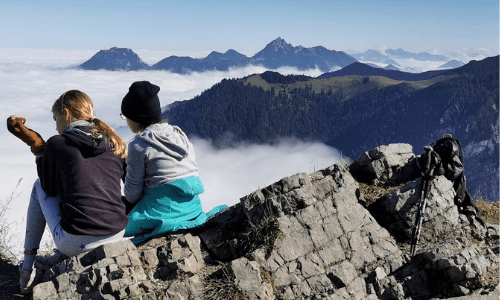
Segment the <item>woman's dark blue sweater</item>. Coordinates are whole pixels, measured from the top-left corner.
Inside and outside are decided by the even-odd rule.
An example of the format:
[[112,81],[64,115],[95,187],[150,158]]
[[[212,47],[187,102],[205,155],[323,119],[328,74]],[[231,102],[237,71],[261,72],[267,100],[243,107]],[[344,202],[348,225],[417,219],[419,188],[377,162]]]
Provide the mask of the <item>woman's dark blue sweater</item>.
[[62,134],[51,137],[46,143],[43,155],[37,159],[37,169],[43,190],[49,196],[53,197],[60,196],[61,226],[66,232],[76,235],[107,236],[116,234],[126,227],[128,221],[125,211],[125,205],[122,201],[120,180],[124,177],[124,160],[113,153],[108,143],[101,139],[96,139],[89,135],[89,126],[76,126],[71,128],[71,124]]

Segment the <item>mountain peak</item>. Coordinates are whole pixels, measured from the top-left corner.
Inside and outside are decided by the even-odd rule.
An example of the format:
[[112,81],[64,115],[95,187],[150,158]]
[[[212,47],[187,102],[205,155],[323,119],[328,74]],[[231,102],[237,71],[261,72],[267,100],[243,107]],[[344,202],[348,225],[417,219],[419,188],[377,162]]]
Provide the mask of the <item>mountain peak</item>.
[[135,53],[129,48],[122,48],[116,47],[112,47],[108,50],[100,50],[103,52],[112,53],[116,53],[129,54],[134,55]]
[[239,54],[236,50],[232,49],[227,50],[224,54],[226,55],[230,55]]
[[207,58],[212,57],[218,57],[223,55],[223,54],[217,51],[212,51],[207,57]]
[[101,50],[96,54],[92,58],[80,65],[80,68],[87,70],[97,70],[101,69],[112,70],[123,70],[121,71],[142,70],[149,69],[149,66],[141,60],[139,56],[129,48],[121,48],[113,47],[108,50]]
[[280,37],[278,37],[278,38],[271,42],[266,48],[270,47],[276,52],[282,50],[286,53],[292,49],[293,49],[293,47],[292,45],[287,43],[285,40]]
[[444,64],[439,67],[439,69],[451,69],[458,68],[464,66],[464,63],[460,61],[456,60],[451,60]]
[[319,46],[312,48],[306,48],[302,46],[295,47],[288,43],[283,39],[279,37],[268,44],[267,44],[265,48],[256,54],[251,59],[253,65],[261,65],[269,69],[275,70],[284,66],[296,67],[300,70],[304,70],[317,68],[325,72],[331,71],[336,66],[343,67],[357,61],[356,59],[342,52],[331,51],[321,46]]

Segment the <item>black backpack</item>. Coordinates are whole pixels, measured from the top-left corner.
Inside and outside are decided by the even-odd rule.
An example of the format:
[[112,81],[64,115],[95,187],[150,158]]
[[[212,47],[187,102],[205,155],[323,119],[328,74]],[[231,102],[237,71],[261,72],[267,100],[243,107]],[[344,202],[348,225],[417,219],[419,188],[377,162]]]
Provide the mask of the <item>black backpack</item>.
[[456,193],[455,200],[455,204],[460,207],[475,206],[466,187],[466,179],[463,162],[462,146],[458,140],[453,138],[452,134],[446,134],[433,144],[433,150],[438,154],[441,159],[442,168],[444,169],[444,176],[453,183],[454,189]]
[[425,153],[419,156],[417,160],[418,165],[420,168],[423,176],[432,177],[440,175],[443,175],[452,182],[456,195],[454,200],[456,205],[460,208],[464,208],[468,206],[475,206],[469,193],[466,187],[466,179],[464,170],[462,148],[460,142],[450,134],[445,134],[439,140],[432,144],[432,147],[424,147]]

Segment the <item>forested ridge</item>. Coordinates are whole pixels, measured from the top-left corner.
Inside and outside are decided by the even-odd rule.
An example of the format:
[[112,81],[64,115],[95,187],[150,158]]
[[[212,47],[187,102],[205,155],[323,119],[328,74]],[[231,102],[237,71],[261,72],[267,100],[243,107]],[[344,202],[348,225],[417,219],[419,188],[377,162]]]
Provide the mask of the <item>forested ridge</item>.
[[[376,76],[350,76],[322,79],[293,75],[286,76],[273,72],[252,75],[241,79],[225,79],[191,100],[172,103],[163,114],[173,124],[178,125],[188,134],[211,140],[220,147],[230,146],[234,142],[272,143],[283,137],[295,137],[305,141],[321,141],[338,149],[351,158],[355,158],[365,150],[387,143],[411,143],[416,154],[422,153],[422,147],[430,144],[444,133],[451,133],[462,142],[465,152],[469,183],[474,194],[478,189],[490,198],[498,201],[498,104],[499,94],[498,55],[478,62],[474,61],[460,68],[441,73],[437,76],[423,81],[398,81]],[[484,148],[477,150],[476,144]]]

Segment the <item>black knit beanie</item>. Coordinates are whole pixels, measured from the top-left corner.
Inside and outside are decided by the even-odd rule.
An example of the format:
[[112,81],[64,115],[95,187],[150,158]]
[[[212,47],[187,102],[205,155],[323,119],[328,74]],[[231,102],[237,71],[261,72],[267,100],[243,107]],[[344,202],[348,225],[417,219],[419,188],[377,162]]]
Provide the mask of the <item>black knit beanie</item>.
[[121,111],[124,116],[133,121],[140,124],[153,124],[161,121],[162,117],[160,103],[159,99],[157,95],[160,89],[159,87],[147,81],[139,81],[133,83],[130,87],[128,92],[122,100]]

